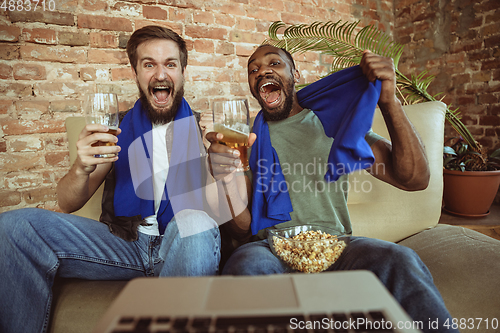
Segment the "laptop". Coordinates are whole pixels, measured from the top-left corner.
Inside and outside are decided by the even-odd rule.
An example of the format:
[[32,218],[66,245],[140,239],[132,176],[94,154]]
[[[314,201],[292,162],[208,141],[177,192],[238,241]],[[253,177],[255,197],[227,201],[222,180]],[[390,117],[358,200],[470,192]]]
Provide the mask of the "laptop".
[[138,278],[130,281],[122,291],[104,315],[96,327],[94,333],[154,332],[185,333],[240,333],[335,332],[419,332],[426,323],[414,322],[405,312],[374,274],[367,271],[346,271],[344,272],[325,272],[318,274],[288,274],[256,276],[171,277],[167,278]]

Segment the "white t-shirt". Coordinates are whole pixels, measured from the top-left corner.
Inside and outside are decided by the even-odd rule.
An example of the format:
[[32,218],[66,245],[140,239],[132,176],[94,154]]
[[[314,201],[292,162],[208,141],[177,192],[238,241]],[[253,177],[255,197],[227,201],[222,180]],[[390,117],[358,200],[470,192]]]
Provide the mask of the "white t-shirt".
[[164,200],[164,190],[169,168],[169,162],[166,141],[166,134],[168,126],[170,126],[171,122],[167,124],[161,125],[153,125],[152,133],[153,149],[153,175],[154,197],[154,201],[155,215],[148,216],[144,220],[151,225],[147,226],[139,225],[138,230],[139,232],[150,235],[159,236],[159,232],[157,219],[157,215],[161,202],[162,196]]

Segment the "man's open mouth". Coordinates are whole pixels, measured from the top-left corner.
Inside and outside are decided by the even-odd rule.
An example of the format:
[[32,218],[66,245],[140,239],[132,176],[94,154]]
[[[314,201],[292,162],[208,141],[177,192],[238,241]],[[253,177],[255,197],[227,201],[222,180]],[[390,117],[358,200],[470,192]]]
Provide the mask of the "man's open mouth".
[[268,81],[261,85],[259,89],[259,93],[261,97],[266,103],[267,105],[271,107],[276,106],[281,102],[281,95],[282,90],[280,85],[276,82],[270,81]]
[[163,84],[158,84],[150,88],[150,91],[153,97],[155,102],[158,104],[164,104],[168,103],[170,95],[173,89],[172,89],[171,85]]

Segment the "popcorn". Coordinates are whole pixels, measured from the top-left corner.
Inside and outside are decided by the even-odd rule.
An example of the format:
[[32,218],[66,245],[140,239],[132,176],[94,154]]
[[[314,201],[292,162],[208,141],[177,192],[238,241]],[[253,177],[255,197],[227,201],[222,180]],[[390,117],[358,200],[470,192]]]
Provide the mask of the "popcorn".
[[273,243],[275,251],[279,258],[293,268],[299,271],[309,273],[315,273],[320,272],[330,267],[339,257],[347,245],[343,240],[339,240],[336,236],[323,232],[310,230],[298,234],[290,238],[285,239],[273,235]]

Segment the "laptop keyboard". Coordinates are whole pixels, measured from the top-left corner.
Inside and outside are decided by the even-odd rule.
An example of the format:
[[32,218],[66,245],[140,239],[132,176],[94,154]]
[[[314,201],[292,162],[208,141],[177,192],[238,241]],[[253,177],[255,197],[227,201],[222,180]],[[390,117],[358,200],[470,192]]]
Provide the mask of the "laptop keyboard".
[[395,332],[382,311],[372,311],[367,313],[357,312],[348,314],[343,313],[301,315],[254,316],[234,317],[167,317],[121,317],[111,333],[287,333],[291,332],[308,333],[314,332],[321,333],[346,333]]

